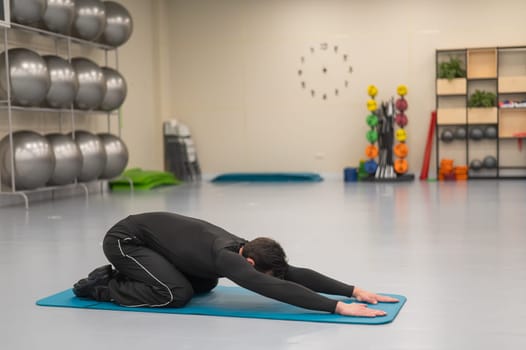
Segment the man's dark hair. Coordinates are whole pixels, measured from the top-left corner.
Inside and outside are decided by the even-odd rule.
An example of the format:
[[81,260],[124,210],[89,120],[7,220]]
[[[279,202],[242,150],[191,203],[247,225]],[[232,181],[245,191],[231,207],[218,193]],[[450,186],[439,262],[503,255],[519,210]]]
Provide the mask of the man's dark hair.
[[271,271],[273,276],[283,279],[288,269],[288,265],[286,255],[280,244],[272,239],[264,237],[259,237],[245,244],[242,253],[245,258],[252,258],[255,263],[255,269],[264,273]]

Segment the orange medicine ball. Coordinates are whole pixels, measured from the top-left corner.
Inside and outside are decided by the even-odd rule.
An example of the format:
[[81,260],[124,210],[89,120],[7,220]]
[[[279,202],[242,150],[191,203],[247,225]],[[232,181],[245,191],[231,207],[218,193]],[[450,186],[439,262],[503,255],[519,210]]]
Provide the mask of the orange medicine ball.
[[365,150],[365,153],[368,158],[375,158],[377,157],[379,152],[378,148],[374,145],[368,145]]
[[408,152],[408,146],[404,143],[399,143],[395,145],[393,150],[395,155],[399,158],[404,158],[407,156]]
[[407,172],[408,168],[408,164],[407,160],[403,159],[397,159],[396,161],[395,159],[394,166],[395,172],[399,174],[403,174]]

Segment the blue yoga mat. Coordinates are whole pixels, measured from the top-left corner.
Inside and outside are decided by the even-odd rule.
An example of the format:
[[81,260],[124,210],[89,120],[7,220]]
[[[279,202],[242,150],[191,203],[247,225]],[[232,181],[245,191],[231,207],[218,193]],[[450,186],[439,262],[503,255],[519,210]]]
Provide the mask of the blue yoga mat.
[[212,182],[281,182],[319,182],[324,180],[319,174],[313,173],[305,173],[285,172],[283,173],[228,173],[219,175],[212,179]]
[[[108,302],[99,302],[92,300],[77,298],[70,289],[50,296],[37,301],[37,305],[42,306],[124,311],[147,312],[173,314],[196,315],[253,318],[298,321],[355,324],[383,324],[392,322],[406,301],[405,296],[390,294],[384,294],[400,299],[399,303],[380,303],[369,307],[386,311],[388,315],[374,318],[348,317],[303,309],[264,297],[239,287],[218,286],[210,293],[194,297],[188,305],[183,308],[136,308],[124,307]],[[352,301],[352,299],[341,298],[338,300]]]

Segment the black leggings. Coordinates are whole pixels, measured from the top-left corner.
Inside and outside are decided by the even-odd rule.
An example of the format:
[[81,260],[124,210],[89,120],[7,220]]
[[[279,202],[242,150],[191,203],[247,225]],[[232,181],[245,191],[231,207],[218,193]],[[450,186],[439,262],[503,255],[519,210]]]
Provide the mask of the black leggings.
[[169,261],[161,254],[146,246],[138,239],[120,232],[110,232],[105,237],[103,243],[103,249],[107,258],[119,272],[109,283],[110,297],[119,305],[130,307],[182,307],[190,301],[194,294],[208,292],[217,286],[218,279],[204,279],[186,275],[182,273]]

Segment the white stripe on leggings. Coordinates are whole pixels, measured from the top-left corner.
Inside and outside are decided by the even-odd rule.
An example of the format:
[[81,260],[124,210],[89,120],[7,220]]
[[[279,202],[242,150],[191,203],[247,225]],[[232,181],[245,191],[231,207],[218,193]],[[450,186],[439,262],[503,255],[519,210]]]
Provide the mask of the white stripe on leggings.
[[[151,307],[162,307],[167,305],[173,302],[174,298],[172,292],[169,287],[152,274],[149,270],[144,267],[138,260],[133,257],[126,254],[124,252],[121,245],[121,241],[119,238],[118,243],[119,249],[123,257],[129,258],[133,261],[142,269],[155,280],[164,287],[166,288],[170,295],[170,300],[167,302],[163,304],[155,305],[146,304],[134,305],[123,305],[121,306],[130,307],[142,307],[146,306]],[[124,241],[132,239],[130,238],[125,238]]]

